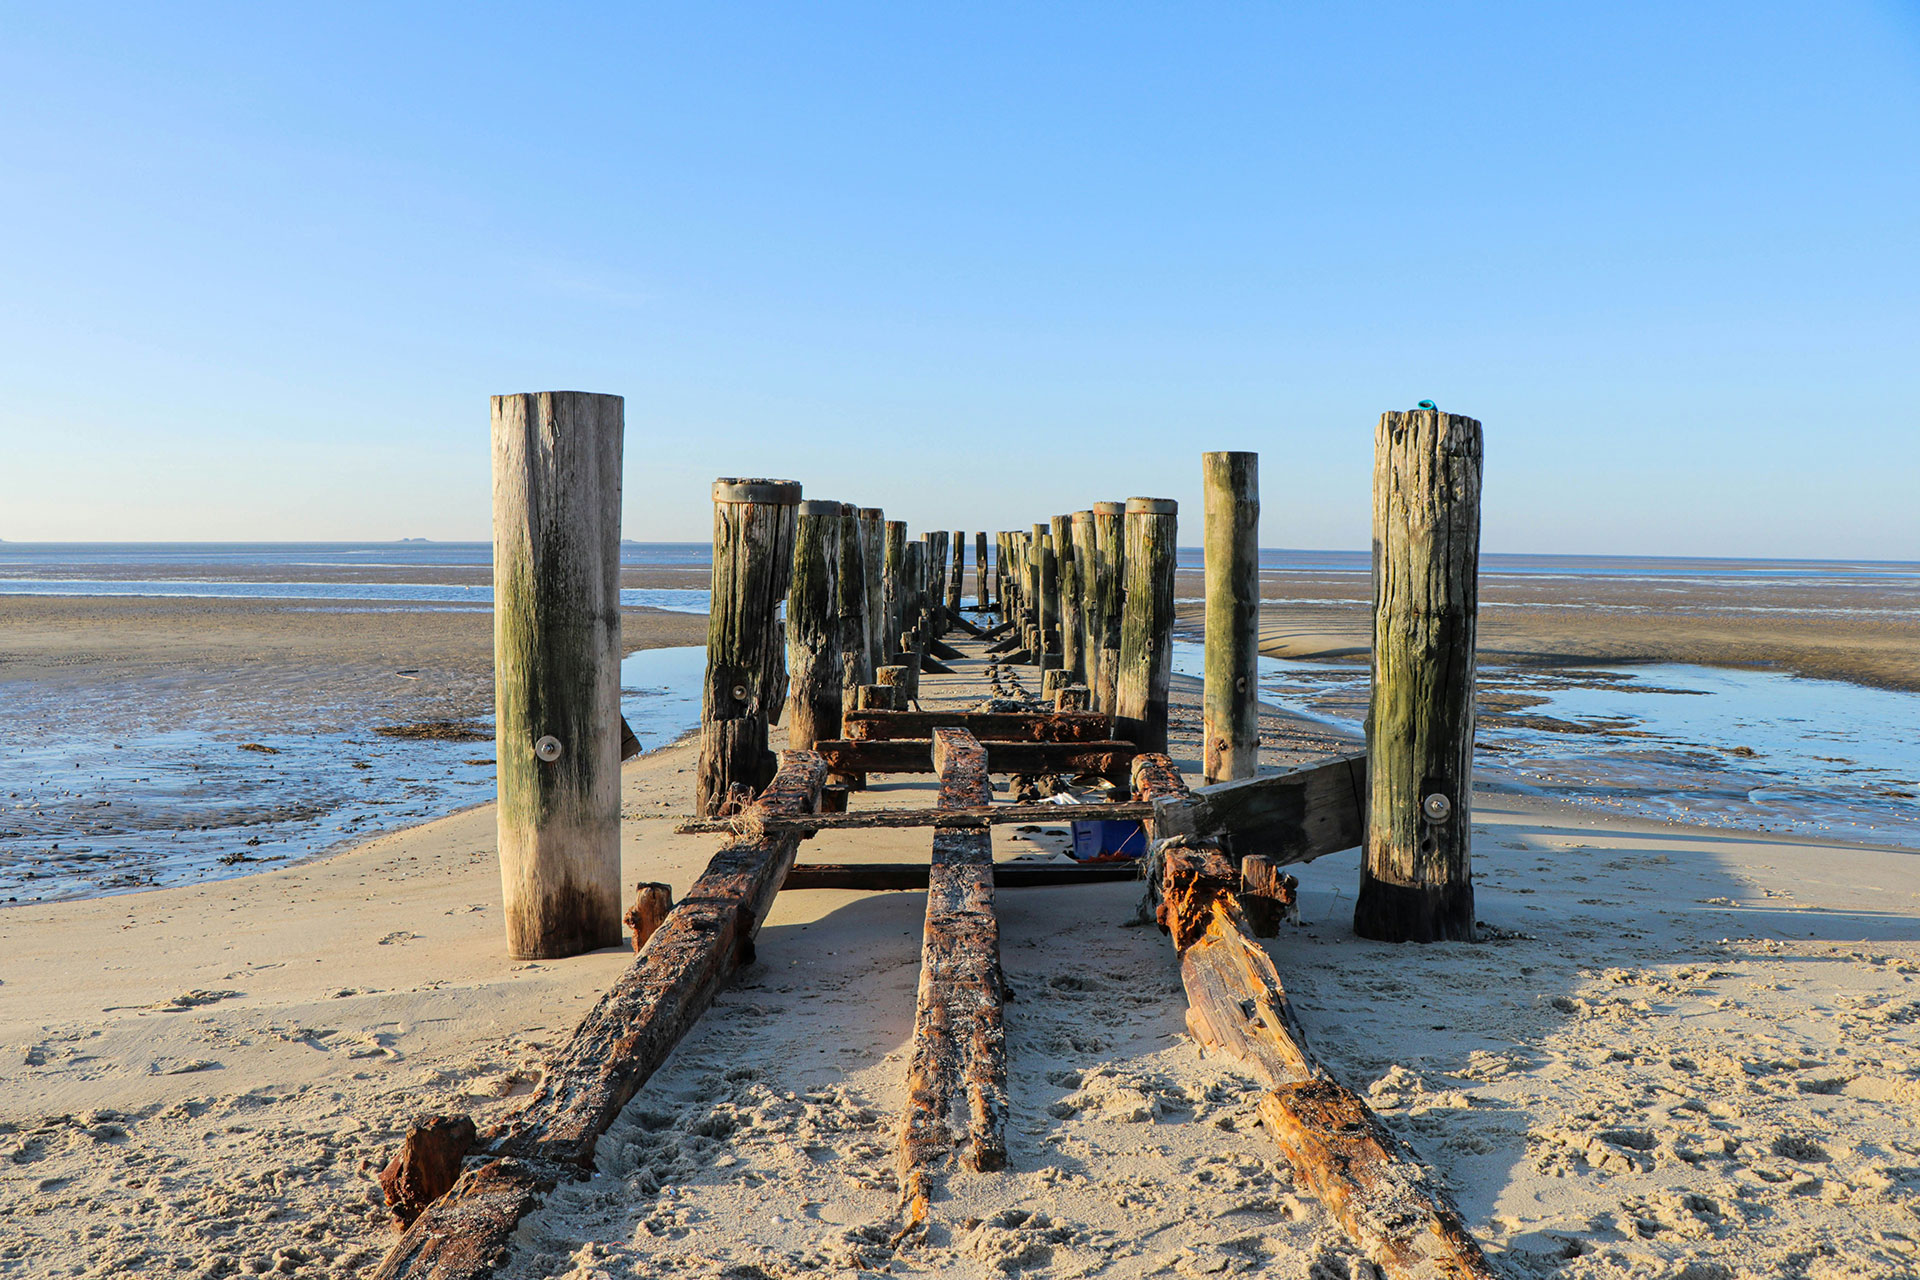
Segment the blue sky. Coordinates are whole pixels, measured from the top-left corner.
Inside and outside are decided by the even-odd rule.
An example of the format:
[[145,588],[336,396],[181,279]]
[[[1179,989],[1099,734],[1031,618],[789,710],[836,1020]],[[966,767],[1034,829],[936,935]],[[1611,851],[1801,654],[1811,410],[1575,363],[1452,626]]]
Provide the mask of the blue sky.
[[1181,498],[1197,542],[1199,452],[1220,447],[1261,452],[1264,545],[1364,547],[1374,420],[1425,397],[1483,419],[1488,446],[1483,544],[1492,551],[1920,557],[1920,5],[1822,4],[1209,5],[117,6],[0,4],[0,538],[486,538],[489,393],[571,387],[627,396],[626,534],[643,539],[704,538],[713,476],[772,473],[927,527],[1002,528],[1132,493]]

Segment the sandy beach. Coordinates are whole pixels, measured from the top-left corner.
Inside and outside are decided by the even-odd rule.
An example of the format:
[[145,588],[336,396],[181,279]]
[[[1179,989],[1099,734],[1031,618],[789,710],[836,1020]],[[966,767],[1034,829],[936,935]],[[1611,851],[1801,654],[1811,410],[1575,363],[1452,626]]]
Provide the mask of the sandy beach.
[[[1550,801],[1481,793],[1474,816],[1479,913],[1493,940],[1471,946],[1393,947],[1356,940],[1349,927],[1357,855],[1337,854],[1301,869],[1301,923],[1268,944],[1318,1052],[1430,1162],[1510,1276],[1910,1276],[1920,1235],[1920,989],[1920,866],[1909,853],[1614,818]],[[414,1115],[454,1110],[496,1120],[537,1080],[544,1055],[630,959],[623,951],[527,965],[504,959],[491,807],[484,805],[304,864],[216,883],[0,911],[0,1043],[13,1065],[0,1079],[0,1270],[19,1275],[356,1275],[394,1238],[373,1177]],[[602,1142],[599,1176],[559,1192],[520,1234],[513,1276],[900,1274],[1149,1275],[1270,1274],[1359,1277],[1366,1269],[1257,1127],[1252,1081],[1193,1048],[1171,948],[1156,929],[1129,926],[1139,889],[1118,884],[1001,894],[1013,1102],[1008,1172],[952,1175],[924,1245],[891,1247],[892,1158],[917,973],[923,894],[784,893],[744,971]],[[716,841],[670,831],[691,805],[692,753],[684,744],[645,755],[624,770],[624,879],[691,883]],[[816,838],[803,861],[902,860],[923,853],[915,837],[864,831]],[[1322,755],[1342,745],[1337,733],[1272,713],[1264,764]],[[414,651],[436,634],[451,655],[485,615],[381,615],[419,630],[378,642]],[[1194,774],[1195,686],[1177,681],[1176,752]],[[997,829],[997,857],[1052,851],[1060,835]],[[918,802],[922,786],[889,782],[862,804]]]

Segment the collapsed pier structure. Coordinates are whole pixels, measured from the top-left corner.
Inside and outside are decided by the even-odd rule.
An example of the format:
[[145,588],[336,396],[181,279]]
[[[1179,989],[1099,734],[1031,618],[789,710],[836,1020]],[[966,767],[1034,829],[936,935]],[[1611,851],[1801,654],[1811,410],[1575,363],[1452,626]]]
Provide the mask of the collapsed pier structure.
[[[974,537],[972,604],[966,603],[967,535],[910,532],[879,509],[806,499],[790,480],[716,481],[713,580],[696,805],[678,830],[719,836],[722,847],[677,903],[661,884],[641,884],[630,912],[636,958],[561,1046],[526,1105],[484,1134],[467,1117],[423,1116],[382,1179],[405,1230],[375,1276],[479,1280],[506,1262],[517,1225],[560,1182],[592,1174],[596,1142],[754,952],[754,939],[780,891],[925,888],[920,983],[897,1130],[898,1244],[908,1248],[938,1215],[945,1181],[1007,1166],[1007,1059],[996,891],[1135,876],[1180,968],[1194,1040],[1237,1063],[1263,1086],[1262,1122],[1299,1179],[1388,1277],[1479,1277],[1493,1274],[1446,1193],[1359,1096],[1320,1064],[1261,939],[1292,913],[1291,864],[1364,845],[1356,929],[1370,937],[1416,942],[1473,937],[1468,851],[1480,424],[1426,407],[1383,416],[1376,434],[1374,696],[1366,752],[1265,775],[1257,769],[1258,494],[1254,454],[1205,454],[1207,616],[1201,786],[1192,786],[1167,752],[1178,509],[1166,498],[1106,502],[1020,530]],[[518,957],[577,955],[618,938],[618,514],[619,398],[548,392],[494,399],[499,827],[510,953]],[[1139,862],[1015,867],[993,861],[993,824],[1098,820],[1142,822],[1152,848]],[[896,863],[798,863],[801,843],[845,828],[895,828],[916,857]],[[861,805],[872,777],[931,774],[935,803],[922,809]],[[973,682],[967,699],[921,703],[920,681]],[[771,750],[771,728],[785,719],[787,749]]]

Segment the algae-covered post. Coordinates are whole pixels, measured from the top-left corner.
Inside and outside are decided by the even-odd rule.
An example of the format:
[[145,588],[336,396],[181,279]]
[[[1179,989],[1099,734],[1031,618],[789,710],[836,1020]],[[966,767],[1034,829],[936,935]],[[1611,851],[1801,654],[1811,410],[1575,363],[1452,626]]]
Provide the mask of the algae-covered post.
[[619,827],[620,663],[619,552],[624,403],[621,397],[570,391],[494,396],[491,402],[494,552],[497,830],[509,955],[516,959],[560,958],[616,944],[621,936]]
[[989,609],[989,575],[988,534],[984,531],[976,532],[975,543],[977,607],[983,613]]
[[951,533],[951,560],[949,576],[946,586],[946,606],[950,616],[958,616],[962,611],[962,604],[966,549],[966,532],[956,530]]
[[1115,686],[1118,672],[1124,585],[1124,504],[1116,502],[1097,502],[1093,508],[1095,557],[1094,562],[1095,576],[1091,648],[1097,655],[1097,672],[1091,681],[1094,709],[1112,715],[1115,705]]
[[1254,776],[1257,769],[1258,721],[1257,649],[1259,602],[1258,536],[1259,506],[1256,452],[1211,452],[1203,454],[1205,594],[1205,638],[1203,700],[1203,776],[1206,784]]
[[1355,931],[1366,938],[1390,941],[1472,940],[1475,906],[1469,868],[1482,424],[1465,416],[1424,409],[1383,414],[1377,429],[1373,496],[1374,594],[1371,703],[1368,718],[1368,819],[1361,887],[1355,906]]
[[1073,567],[1071,585],[1073,592],[1077,661],[1069,664],[1079,683],[1091,686],[1098,663],[1093,630],[1094,619],[1093,600],[1098,551],[1093,511],[1086,510],[1072,513],[1070,534],[1073,551]]
[[811,750],[815,741],[839,737],[842,693],[841,642],[837,602],[841,508],[838,502],[810,500],[798,504],[793,568],[787,603],[786,633],[790,683],[788,732],[790,749]]
[[891,660],[891,652],[887,645],[885,578],[885,551],[886,539],[884,510],[877,508],[860,508],[858,513],[866,579],[866,605],[868,616],[869,669],[875,669]]
[[1052,521],[1056,556],[1056,572],[1059,599],[1061,667],[1077,681],[1082,677],[1080,650],[1077,549],[1074,540],[1074,524],[1072,515],[1055,516]]
[[788,678],[778,610],[786,596],[791,575],[800,484],[784,480],[720,479],[714,483],[714,544],[706,679],[703,693],[701,747],[696,786],[696,808],[703,816],[715,816],[735,783],[759,792],[772,779],[777,763],[768,746],[768,727],[779,720]]
[[871,682],[873,669],[866,590],[867,579],[865,547],[858,507],[843,503],[837,529],[837,565],[835,611],[839,628],[840,674],[844,705],[850,705],[853,689]]
[[885,520],[883,585],[886,627],[883,663],[896,662],[906,621],[904,614],[906,601],[903,593],[905,589],[904,566],[907,546],[906,525],[904,521]]
[[1168,704],[1171,671],[1177,512],[1177,502],[1168,499],[1130,498],[1125,505],[1124,555],[1125,591],[1114,710],[1116,736],[1132,742],[1145,751],[1164,752],[1167,744]]

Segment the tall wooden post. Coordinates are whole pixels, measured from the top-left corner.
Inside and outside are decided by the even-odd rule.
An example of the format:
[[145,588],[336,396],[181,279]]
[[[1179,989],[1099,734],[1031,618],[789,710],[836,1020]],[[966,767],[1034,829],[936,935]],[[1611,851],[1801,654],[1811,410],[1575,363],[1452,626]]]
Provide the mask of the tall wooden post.
[[1090,682],[1096,710],[1112,716],[1115,709],[1124,591],[1124,504],[1116,502],[1098,502],[1093,509],[1095,536],[1095,637],[1093,644],[1099,654],[1097,678]]
[[902,585],[902,631],[897,662],[909,668],[907,696],[911,702],[918,702],[920,670],[926,624],[925,612],[928,546],[922,539],[904,543],[901,573]]
[[1203,775],[1206,784],[1254,776],[1258,768],[1258,685],[1257,654],[1260,586],[1258,559],[1259,494],[1256,452],[1211,452],[1203,454],[1205,619],[1203,702]]
[[757,794],[771,780],[778,762],[768,747],[768,726],[778,722],[787,690],[787,675],[778,609],[785,599],[791,576],[800,485],[793,481],[721,479],[714,482],[714,543],[706,680],[703,694],[701,748],[696,780],[696,807],[701,816],[716,816],[734,783],[744,784]]
[[1094,632],[1094,593],[1097,570],[1098,549],[1092,510],[1074,512],[1071,519],[1071,539],[1073,548],[1074,566],[1071,585],[1075,600],[1077,665],[1074,669],[1077,683],[1092,687],[1099,664]]
[[870,665],[873,670],[892,660],[887,647],[885,586],[885,520],[883,510],[878,508],[860,508],[858,513],[866,579],[866,606],[868,614],[868,638],[870,646]]
[[798,503],[792,578],[787,598],[786,635],[790,682],[788,732],[790,750],[812,750],[815,741],[839,738],[842,699],[841,644],[837,603],[840,502],[811,500]]
[[1432,410],[1384,413],[1377,427],[1373,498],[1374,598],[1371,704],[1368,719],[1368,831],[1354,928],[1362,937],[1391,941],[1471,940],[1474,936],[1474,902],[1470,871],[1471,770],[1474,729],[1479,511],[1482,471],[1482,427],[1475,419]]
[[946,606],[949,616],[957,616],[961,613],[966,552],[966,532],[956,530],[951,533],[951,560],[946,587]]
[[842,504],[836,531],[838,557],[835,600],[835,610],[839,630],[840,674],[844,707],[851,707],[852,691],[873,681],[872,644],[868,631],[870,613],[867,605],[865,548],[858,508],[852,504]]
[[1043,644],[1049,636],[1057,636],[1059,628],[1059,588],[1057,547],[1050,524],[1036,524],[1035,532],[1039,568],[1038,583],[1040,622]]
[[623,435],[623,398],[571,391],[497,396],[491,399],[494,552],[497,832],[509,955],[515,959],[560,958],[620,943],[622,917],[619,840],[620,646],[619,557]]
[[905,521],[887,520],[885,526],[884,568],[883,585],[886,608],[885,663],[895,663],[901,646],[901,637],[906,621],[904,616],[906,608],[904,570],[907,542]]
[[985,613],[989,608],[989,573],[988,536],[985,531],[978,531],[975,538],[976,586],[978,611]]
[[1043,627],[1041,612],[1041,540],[1046,531],[1046,526],[1035,524],[1030,533],[1023,535],[1025,574],[1023,586],[1023,607],[1036,629]]
[[1071,683],[1078,682],[1079,649],[1076,552],[1072,539],[1073,528],[1071,514],[1051,517],[1051,535],[1055,552],[1061,660],[1060,669],[1072,675]]
[[1138,745],[1145,752],[1166,751],[1171,666],[1177,521],[1177,502],[1168,499],[1132,498],[1126,502],[1124,521],[1126,586],[1114,707],[1115,734]]
[[945,615],[946,597],[948,531],[931,531],[923,537],[927,547],[926,584],[927,597],[925,604],[933,634],[943,634],[948,626]]

